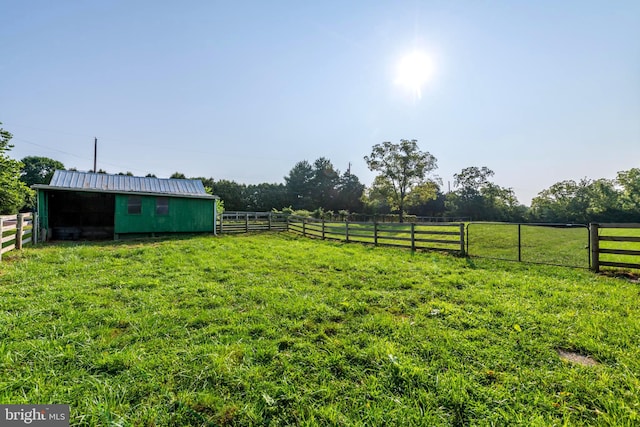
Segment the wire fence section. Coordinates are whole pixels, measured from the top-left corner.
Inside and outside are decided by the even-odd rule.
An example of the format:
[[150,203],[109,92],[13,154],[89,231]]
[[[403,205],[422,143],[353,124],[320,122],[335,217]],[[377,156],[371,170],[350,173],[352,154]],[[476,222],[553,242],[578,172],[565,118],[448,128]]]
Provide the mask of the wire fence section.
[[475,257],[488,258],[551,265],[585,268],[590,268],[590,252],[589,229],[588,225],[582,224],[534,224],[512,223],[469,223],[466,230],[467,255]]
[[409,248],[413,250],[429,250],[448,251],[463,254],[465,249],[464,236],[464,223],[433,223],[429,224],[397,223],[343,222],[322,220],[304,217],[292,216],[289,219],[289,230],[303,235],[307,237],[338,240],[349,242],[355,242]]

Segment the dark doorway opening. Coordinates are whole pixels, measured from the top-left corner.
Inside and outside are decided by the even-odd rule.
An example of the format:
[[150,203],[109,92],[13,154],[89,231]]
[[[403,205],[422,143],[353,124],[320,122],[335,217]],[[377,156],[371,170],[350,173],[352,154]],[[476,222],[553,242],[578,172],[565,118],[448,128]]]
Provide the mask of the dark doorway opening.
[[71,240],[86,239],[91,240],[112,239],[114,231],[115,195],[107,193],[75,192],[53,191],[48,194],[49,210],[49,226],[52,232],[52,238],[58,240]]

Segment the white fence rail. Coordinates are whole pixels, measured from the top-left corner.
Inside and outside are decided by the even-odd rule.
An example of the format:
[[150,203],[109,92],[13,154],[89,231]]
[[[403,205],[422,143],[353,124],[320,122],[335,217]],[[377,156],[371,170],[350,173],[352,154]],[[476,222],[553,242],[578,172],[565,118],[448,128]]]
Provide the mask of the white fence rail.
[[37,214],[25,213],[27,214],[8,215],[0,216],[0,262],[2,259],[2,255],[12,250],[18,250],[22,249],[23,245],[29,243],[35,243],[36,239],[35,235],[37,228],[36,224],[37,218]]

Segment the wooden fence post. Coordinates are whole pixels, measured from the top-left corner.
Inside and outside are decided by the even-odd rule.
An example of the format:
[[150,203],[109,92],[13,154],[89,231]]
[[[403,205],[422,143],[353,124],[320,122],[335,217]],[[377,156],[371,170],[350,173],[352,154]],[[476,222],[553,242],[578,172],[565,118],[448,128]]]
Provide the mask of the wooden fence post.
[[416,250],[415,245],[415,224],[413,223],[411,223],[411,250],[414,251]]
[[24,214],[18,214],[17,217],[17,221],[15,239],[15,246],[16,250],[20,250],[22,249],[23,227],[24,221]]
[[347,220],[345,223],[345,233],[346,241],[348,244],[349,240],[349,223]]
[[592,271],[599,273],[599,224],[595,223],[591,223],[589,226],[590,235],[591,257],[591,267]]
[[272,225],[272,214],[273,213],[269,212],[268,217],[268,230],[271,231]]
[[518,262],[521,262],[522,260],[522,254],[521,235],[521,224],[518,224]]
[[464,223],[460,223],[459,228],[460,226],[460,254],[464,256],[466,252],[465,249],[465,227]]
[[246,213],[245,218],[245,232],[249,233],[249,213]]
[[374,245],[377,246],[378,244],[378,222],[376,221],[374,221]]
[[38,243],[39,233],[38,234],[39,228],[39,218],[37,212],[33,212],[32,215],[32,244],[35,245]]
[[303,217],[302,222],[303,236],[306,237],[306,219],[304,218]]
[[325,221],[323,217],[322,222],[322,240],[325,240]]

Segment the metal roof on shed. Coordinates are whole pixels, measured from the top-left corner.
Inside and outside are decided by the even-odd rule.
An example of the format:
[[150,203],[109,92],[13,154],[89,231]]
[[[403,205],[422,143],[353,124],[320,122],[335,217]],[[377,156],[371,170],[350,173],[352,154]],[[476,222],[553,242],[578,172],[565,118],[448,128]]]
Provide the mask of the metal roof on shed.
[[127,193],[158,194],[176,196],[214,198],[206,192],[201,180],[179,179],[169,179],[149,177],[141,177],[60,170],[56,170],[49,185],[37,185],[33,188],[65,189],[79,191],[86,191],[120,193]]

